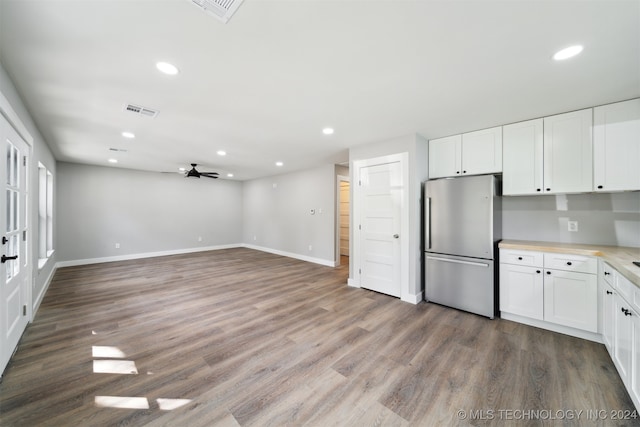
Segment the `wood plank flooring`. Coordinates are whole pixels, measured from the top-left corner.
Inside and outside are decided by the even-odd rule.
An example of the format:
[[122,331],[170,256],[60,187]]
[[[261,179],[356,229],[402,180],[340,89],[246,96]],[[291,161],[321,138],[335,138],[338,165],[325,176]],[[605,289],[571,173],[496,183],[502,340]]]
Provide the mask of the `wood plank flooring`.
[[[498,319],[492,320],[428,303],[413,305],[370,291],[346,287],[348,265],[331,268],[243,248],[58,269],[34,322],[29,325],[0,385],[0,426],[303,426],[568,425],[639,425],[635,420],[619,421],[587,419],[587,411],[635,410],[603,345]],[[548,419],[564,411],[584,411],[579,419],[568,420]]]

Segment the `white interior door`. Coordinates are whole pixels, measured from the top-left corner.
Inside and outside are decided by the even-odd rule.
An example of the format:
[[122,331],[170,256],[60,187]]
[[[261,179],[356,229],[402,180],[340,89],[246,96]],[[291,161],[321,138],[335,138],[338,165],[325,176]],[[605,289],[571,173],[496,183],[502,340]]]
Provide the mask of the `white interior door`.
[[402,185],[401,163],[397,161],[388,163],[361,167],[359,171],[361,203],[360,228],[361,249],[360,282],[361,287],[398,297],[401,293],[400,262],[401,258],[400,245],[400,224]]
[[0,374],[3,372],[28,322],[28,303],[30,296],[31,271],[28,261],[26,209],[27,205],[27,175],[26,171],[28,148],[27,144],[15,131],[4,118],[0,115],[0,133],[2,144],[1,148],[5,153],[5,161],[0,163],[0,176],[3,183],[4,195],[0,195],[0,225],[3,229],[1,234],[0,267],[0,293],[2,308],[0,312]]

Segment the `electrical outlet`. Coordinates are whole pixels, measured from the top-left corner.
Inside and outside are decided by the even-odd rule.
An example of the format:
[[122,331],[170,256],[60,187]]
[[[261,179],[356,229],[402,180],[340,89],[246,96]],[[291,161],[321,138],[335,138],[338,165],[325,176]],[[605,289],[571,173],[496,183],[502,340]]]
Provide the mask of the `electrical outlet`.
[[197,240],[198,242],[202,242],[203,238],[202,240],[202,236],[198,236]]
[[568,231],[573,232],[577,232],[578,230],[578,222],[576,221],[568,221]]
[[120,248],[120,244],[119,243],[115,243],[115,249],[119,249]]
[[257,240],[257,236],[255,234],[253,237],[254,242],[255,241]]
[[308,247],[309,251],[312,251],[312,245],[309,245]]

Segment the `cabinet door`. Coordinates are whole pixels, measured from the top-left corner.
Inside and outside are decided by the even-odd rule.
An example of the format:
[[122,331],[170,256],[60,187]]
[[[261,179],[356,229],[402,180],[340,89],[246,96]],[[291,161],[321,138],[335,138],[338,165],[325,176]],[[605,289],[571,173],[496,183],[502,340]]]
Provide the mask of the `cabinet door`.
[[500,264],[500,311],[514,314],[536,319],[543,320],[544,314],[543,303],[544,305],[543,290],[543,276],[541,268],[506,264]]
[[629,375],[629,382],[627,386],[627,389],[636,407],[640,407],[640,317],[637,312],[631,311],[630,321],[631,331],[631,365]]
[[429,141],[429,178],[435,178],[461,175],[461,160],[462,138],[461,134],[452,136]]
[[478,131],[462,134],[462,173],[469,175],[476,174],[497,173],[502,172],[502,126]]
[[632,324],[630,316],[626,315],[624,311],[629,309],[628,305],[619,295],[615,295],[614,316],[615,316],[614,333],[614,341],[613,345],[614,349],[613,356],[613,360],[624,384],[628,387],[632,359],[631,356]]
[[603,285],[602,298],[603,309],[602,330],[604,343],[611,357],[614,358],[613,347],[615,320],[615,294],[612,288],[606,284]]
[[592,123],[592,109],[587,109],[544,118],[544,193],[548,194],[561,193],[571,193],[588,192],[592,190],[592,139],[591,135]]
[[603,191],[640,190],[640,167],[638,167],[638,159],[640,159],[640,98],[632,100],[594,108],[594,191]]
[[592,332],[597,333],[597,275],[546,269],[544,276],[544,320],[550,322]]
[[503,126],[503,195],[511,195],[540,194],[543,189],[543,118]]

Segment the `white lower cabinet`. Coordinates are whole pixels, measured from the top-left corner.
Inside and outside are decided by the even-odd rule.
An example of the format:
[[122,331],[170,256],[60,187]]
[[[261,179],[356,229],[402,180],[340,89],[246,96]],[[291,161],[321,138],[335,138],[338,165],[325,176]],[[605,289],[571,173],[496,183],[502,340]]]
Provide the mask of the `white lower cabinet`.
[[562,331],[571,334],[575,330],[598,333],[598,307],[597,262],[596,258],[574,255],[500,249],[500,310],[503,318],[508,318],[512,315],[518,316],[518,320],[529,319],[540,321],[535,326],[551,328],[555,325],[570,328]]
[[627,299],[637,287],[604,262],[602,262],[600,280],[602,289],[603,305],[602,329],[603,341],[626,388],[636,407],[640,409],[640,316],[635,305],[630,303]]
[[596,274],[579,273],[568,271],[546,269],[544,277],[544,320],[553,323],[587,331],[597,333],[597,278]]

